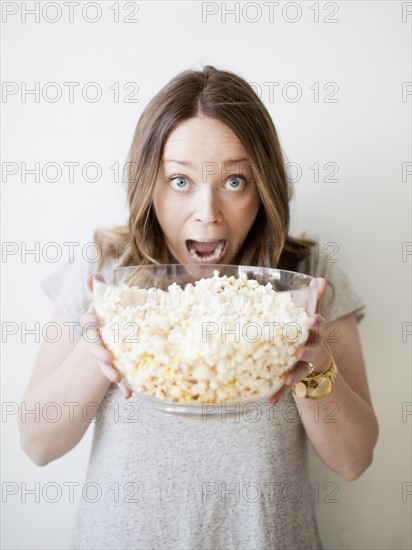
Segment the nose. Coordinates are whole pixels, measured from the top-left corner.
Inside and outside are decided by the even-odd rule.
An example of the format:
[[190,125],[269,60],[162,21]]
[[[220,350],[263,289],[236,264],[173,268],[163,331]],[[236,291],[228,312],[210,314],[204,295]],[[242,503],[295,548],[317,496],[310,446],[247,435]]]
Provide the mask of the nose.
[[205,225],[209,225],[217,223],[221,221],[222,217],[217,198],[214,195],[213,190],[207,189],[196,197],[195,216],[195,220],[204,224]]

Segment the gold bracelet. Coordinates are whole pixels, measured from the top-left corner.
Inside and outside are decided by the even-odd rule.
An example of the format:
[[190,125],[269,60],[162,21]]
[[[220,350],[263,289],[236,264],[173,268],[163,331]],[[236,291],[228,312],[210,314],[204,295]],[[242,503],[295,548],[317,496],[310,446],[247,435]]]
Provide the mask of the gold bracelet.
[[292,385],[292,390],[299,398],[321,399],[327,396],[331,391],[336,379],[338,371],[337,366],[332,355],[329,345],[324,340],[323,342],[329,352],[329,363],[327,368],[324,372],[306,377],[293,386]]

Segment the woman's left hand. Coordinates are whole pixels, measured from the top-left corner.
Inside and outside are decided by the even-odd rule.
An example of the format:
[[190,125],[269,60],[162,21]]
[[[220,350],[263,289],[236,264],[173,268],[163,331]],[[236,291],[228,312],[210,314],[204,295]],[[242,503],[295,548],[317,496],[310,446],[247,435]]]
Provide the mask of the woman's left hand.
[[[297,362],[293,366],[285,377],[283,386],[270,399],[271,404],[276,405],[282,397],[284,397],[291,387],[302,379],[308,376],[311,369],[309,362],[315,367],[311,374],[321,373],[327,369],[329,361],[329,354],[325,345],[322,344],[326,320],[317,313],[311,319],[311,323],[308,338],[304,346],[299,347],[296,353]],[[322,278],[317,278],[318,282],[318,293],[316,310],[318,311],[319,305],[326,291],[326,280]]]

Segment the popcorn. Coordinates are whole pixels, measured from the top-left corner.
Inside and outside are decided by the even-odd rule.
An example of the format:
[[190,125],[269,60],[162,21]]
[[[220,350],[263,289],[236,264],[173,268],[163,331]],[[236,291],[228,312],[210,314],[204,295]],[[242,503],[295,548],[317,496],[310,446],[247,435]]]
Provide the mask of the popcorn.
[[166,291],[155,288],[143,289],[126,285],[108,286],[97,312],[102,324],[101,332],[103,340],[114,356],[114,364],[124,375],[126,380],[134,390],[147,395],[176,402],[191,403],[234,401],[267,396],[281,385],[286,372],[296,362],[294,351],[308,339],[309,319],[303,307],[295,306],[289,292],[276,292],[271,283],[263,285],[241,273],[239,277],[219,276],[219,271],[215,270],[212,277],[201,279],[183,288],[173,282]]

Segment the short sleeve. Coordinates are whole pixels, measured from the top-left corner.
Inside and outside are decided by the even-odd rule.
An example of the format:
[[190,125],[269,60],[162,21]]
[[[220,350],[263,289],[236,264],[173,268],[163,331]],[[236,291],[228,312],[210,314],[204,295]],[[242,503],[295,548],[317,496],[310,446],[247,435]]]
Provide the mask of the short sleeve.
[[42,289],[53,302],[63,321],[70,323],[74,323],[74,329],[77,334],[81,335],[80,318],[88,308],[93,297],[86,284],[87,275],[97,270],[95,263],[83,258],[82,254],[77,254],[73,259],[60,266],[42,281],[40,285]]
[[325,278],[328,284],[325,294],[320,304],[320,313],[327,321],[331,322],[344,316],[350,314],[354,314],[358,323],[365,317],[365,306],[348,277],[337,261],[328,254],[321,250],[315,248],[311,250],[309,258],[300,263],[297,270],[312,276]]

